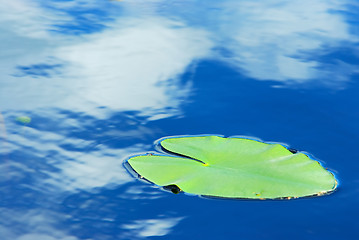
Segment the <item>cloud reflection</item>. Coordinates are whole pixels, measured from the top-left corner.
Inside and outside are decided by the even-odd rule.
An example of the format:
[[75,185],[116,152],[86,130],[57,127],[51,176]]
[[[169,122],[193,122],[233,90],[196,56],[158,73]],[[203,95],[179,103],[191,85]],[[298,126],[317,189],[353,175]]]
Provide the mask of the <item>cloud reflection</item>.
[[[136,6],[143,1],[132,3],[119,2],[115,5],[125,13],[112,22],[102,17],[107,14],[115,16],[113,12],[103,13],[96,21],[105,26],[102,30],[82,36],[72,35],[50,34],[56,26],[69,24],[77,17],[70,14],[74,8],[81,8],[81,14],[89,13],[101,3],[96,1],[87,4],[83,1],[69,2],[57,2],[55,8],[47,8],[35,2],[16,0],[2,7],[0,20],[4,29],[0,37],[14,51],[4,50],[8,56],[1,70],[0,107],[4,110],[56,107],[89,113],[100,117],[107,113],[100,107],[105,107],[116,111],[135,110],[157,119],[179,114],[179,106],[191,91],[191,83],[180,81],[180,77],[192,63],[202,59],[214,57],[235,67],[242,73],[257,80],[274,80],[293,84],[316,81],[322,84],[344,83],[355,70],[354,64],[344,63],[339,60],[330,67],[317,57],[341,45],[344,41],[353,43],[359,39],[352,35],[343,15],[334,12],[345,8],[342,1],[281,1],[229,1],[209,3],[209,11],[205,11],[192,3],[188,2],[175,4],[192,4],[190,10],[180,13],[171,5],[163,4],[159,1],[153,1],[138,10]],[[193,15],[198,12],[206,19],[211,19],[210,24],[191,18],[187,18],[189,11]],[[225,49],[226,54],[218,50],[214,56],[212,48]],[[135,12],[142,14],[145,8],[149,11],[135,18]],[[163,16],[164,10],[169,9],[170,16]]]
[[[258,2],[248,1],[226,1],[221,4],[225,10],[219,17],[221,24],[220,30],[230,43],[228,48],[232,53],[231,57],[226,61],[230,64],[238,67],[252,77],[258,80],[274,80],[285,82],[299,83],[312,80],[336,71],[336,69],[319,69],[323,63],[312,57],[319,52],[327,51],[336,46],[341,45],[343,41],[355,42],[359,39],[350,34],[349,27],[345,20],[343,15],[333,12],[345,8],[342,1],[295,1],[262,1]],[[327,84],[337,79],[329,78],[322,83]],[[350,74],[350,73],[346,73],[346,80]],[[343,77],[337,80],[342,81]]]
[[[187,97],[191,88],[190,82],[181,82],[179,78],[193,62],[209,55],[213,44],[205,30],[185,26],[182,22],[154,16],[149,16],[139,19],[127,17],[108,24],[106,30],[81,37],[74,36],[70,38],[58,35],[46,36],[42,34],[36,34],[37,39],[26,40],[34,36],[20,29],[15,32],[6,32],[4,38],[20,40],[8,43],[10,48],[17,48],[19,53],[7,59],[7,65],[1,74],[5,75],[0,90],[0,97],[7,101],[0,101],[0,107],[5,110],[16,109],[24,110],[38,108],[55,107],[85,112],[89,114],[100,115],[105,111],[98,108],[104,107],[110,110],[132,110],[141,111],[144,115],[151,116],[156,119],[178,114],[178,107],[183,99]],[[54,23],[51,18],[33,18],[30,25],[37,29],[30,32],[44,32],[45,26],[50,26]],[[19,6],[24,9],[31,8],[30,13],[35,14],[43,9],[31,6],[19,0]],[[30,16],[17,15],[13,22],[17,24],[27,20]],[[16,98],[15,90],[21,94],[21,98]],[[28,46],[16,46],[26,41]],[[7,15],[0,20],[5,21]]]
[[[68,63],[68,68],[65,69],[69,82],[65,83],[72,91],[76,91],[76,98],[94,103],[98,106],[105,106],[117,110],[128,110],[165,109],[166,107],[177,108],[180,99],[187,96],[191,86],[187,84],[181,85],[177,78],[193,61],[207,55],[212,45],[205,32],[197,29],[189,28],[180,23],[161,18],[148,18],[143,20],[123,19],[113,24],[111,28],[103,32],[91,35],[80,43],[55,49],[54,56]],[[70,97],[64,101],[73,105],[74,99]]]
[[[73,112],[65,114],[54,111],[47,111],[39,115],[31,114],[33,121],[26,126],[15,121],[15,115],[7,113],[3,115],[5,120],[1,126],[11,129],[4,140],[7,148],[0,153],[6,154],[11,153],[12,156],[22,156],[0,163],[0,169],[7,170],[7,177],[13,181],[19,181],[30,176],[33,180],[29,186],[45,192],[53,190],[69,191],[88,190],[99,187],[122,185],[135,180],[127,172],[122,161],[128,156],[136,152],[143,152],[152,145],[152,139],[153,129],[149,129],[144,126],[136,127],[136,115],[128,116],[121,114],[103,121]],[[137,143],[137,137],[141,137],[143,143]],[[128,135],[129,129],[133,139]],[[116,130],[114,133],[113,126]]]
[[[42,182],[51,186],[55,186],[60,189],[65,191],[90,190],[99,187],[103,187],[111,185],[111,184],[117,187],[132,181],[134,181],[122,166],[122,161],[124,157],[134,153],[142,151],[145,147],[141,145],[112,151],[105,149],[96,153],[88,154],[83,154],[79,153],[74,155],[72,154],[71,160],[65,160],[58,164],[57,166],[61,172],[48,172],[49,179]],[[104,152],[110,156],[103,155]]]
[[67,218],[63,214],[48,210],[44,209],[32,209],[25,211],[13,210],[2,208],[0,210],[2,214],[0,224],[1,238],[5,240],[72,240],[76,240],[79,238],[60,230],[57,226],[59,221],[66,219]]
[[183,218],[184,217],[179,217],[175,218],[152,219],[135,220],[133,223],[121,225],[123,229],[130,230],[130,235],[134,237],[134,239],[138,238],[142,238],[160,236],[164,236],[168,234],[174,226],[178,224]]

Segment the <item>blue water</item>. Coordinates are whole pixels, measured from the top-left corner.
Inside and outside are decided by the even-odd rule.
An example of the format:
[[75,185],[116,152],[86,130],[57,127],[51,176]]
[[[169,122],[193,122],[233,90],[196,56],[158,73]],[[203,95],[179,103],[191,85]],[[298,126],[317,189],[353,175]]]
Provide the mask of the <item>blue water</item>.
[[[252,1],[248,0],[200,1],[127,0],[119,1],[93,0],[14,0],[1,2],[0,9],[0,233],[2,240],[56,240],[178,239],[356,239],[359,233],[359,174],[358,153],[359,133],[359,70],[359,6],[356,0],[330,0]],[[208,199],[182,194],[171,194],[133,178],[123,166],[123,160],[131,155],[153,150],[153,142],[163,136],[205,134],[244,135],[287,144],[296,149],[309,152],[335,173],[340,183],[338,191],[327,196],[286,201],[244,201]],[[31,123],[19,122],[21,116],[31,117]]]

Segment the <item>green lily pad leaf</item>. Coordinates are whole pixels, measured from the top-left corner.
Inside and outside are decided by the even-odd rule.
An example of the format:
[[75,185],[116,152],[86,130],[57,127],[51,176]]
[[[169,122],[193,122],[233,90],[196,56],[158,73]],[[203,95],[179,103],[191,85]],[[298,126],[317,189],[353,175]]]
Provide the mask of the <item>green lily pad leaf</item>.
[[303,153],[289,150],[280,144],[270,143],[244,138],[225,138],[217,136],[190,136],[188,137],[174,137],[161,140],[159,144],[166,152],[176,155],[148,154],[131,157],[127,161],[131,168],[142,178],[177,193],[181,190],[187,193],[206,196],[229,198],[262,199],[286,199],[302,197],[323,195],[334,191],[337,186],[337,182],[333,174],[323,168],[320,164]]
[[29,124],[31,122],[31,118],[27,116],[20,116],[16,118],[16,121],[24,124]]

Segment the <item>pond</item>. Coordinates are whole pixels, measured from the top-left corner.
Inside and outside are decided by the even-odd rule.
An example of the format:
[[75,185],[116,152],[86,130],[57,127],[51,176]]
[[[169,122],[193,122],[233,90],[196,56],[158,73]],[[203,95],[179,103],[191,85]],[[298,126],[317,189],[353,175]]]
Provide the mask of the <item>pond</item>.
[[[127,239],[354,239],[358,236],[359,166],[358,162],[359,124],[359,70],[359,4],[353,0],[308,0],[274,1],[226,0],[222,1],[104,0],[15,0],[2,2],[0,9],[0,190],[0,235],[3,240],[100,240]],[[199,134],[242,135],[280,143],[311,154],[334,173],[339,182],[338,190],[326,196],[288,200],[233,200],[211,199],[163,191],[158,187],[138,180],[127,171],[123,163],[131,155],[154,150],[153,144],[157,139],[168,136]]]

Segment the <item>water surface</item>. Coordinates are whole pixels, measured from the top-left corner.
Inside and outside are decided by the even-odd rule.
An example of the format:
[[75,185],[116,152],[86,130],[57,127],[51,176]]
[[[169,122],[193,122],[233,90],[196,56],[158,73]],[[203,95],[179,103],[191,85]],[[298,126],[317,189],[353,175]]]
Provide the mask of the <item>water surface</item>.
[[[359,141],[358,78],[359,50],[358,3],[352,0],[338,1],[334,0],[250,1],[187,1],[137,0],[115,1],[16,0],[2,2],[0,9],[0,174],[0,232],[3,240],[33,240],[178,239],[354,239],[358,234],[358,155],[357,146]],[[241,201],[205,199],[193,196],[171,194],[133,178],[123,166],[123,160],[133,154],[153,150],[153,142],[160,137],[186,134],[213,134],[254,136],[265,140],[285,143],[294,148],[311,153],[335,173],[340,182],[338,191],[328,196],[287,201]],[[31,123],[24,123],[16,119],[22,116],[31,117]]]

